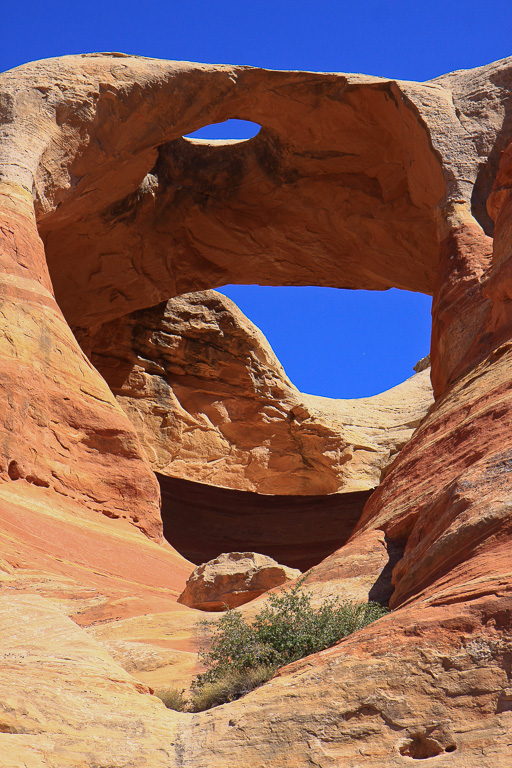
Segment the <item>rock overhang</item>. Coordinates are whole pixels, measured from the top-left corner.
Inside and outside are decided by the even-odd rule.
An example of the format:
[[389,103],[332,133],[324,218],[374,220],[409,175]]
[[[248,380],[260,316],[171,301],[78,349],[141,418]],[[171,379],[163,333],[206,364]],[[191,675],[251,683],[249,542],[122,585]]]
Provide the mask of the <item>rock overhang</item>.
[[[51,275],[60,306],[72,326],[84,328],[191,290],[214,288],[228,282],[315,285],[383,290],[392,286],[433,293],[438,257],[435,211],[446,191],[440,161],[426,124],[407,88],[394,81],[356,75],[289,72],[171,62],[105,54],[64,57],[26,65],[2,76],[11,121],[0,150],[0,167],[5,176],[33,191]],[[245,142],[199,143],[181,138],[201,126],[233,117],[253,121],[263,126],[256,136]]]

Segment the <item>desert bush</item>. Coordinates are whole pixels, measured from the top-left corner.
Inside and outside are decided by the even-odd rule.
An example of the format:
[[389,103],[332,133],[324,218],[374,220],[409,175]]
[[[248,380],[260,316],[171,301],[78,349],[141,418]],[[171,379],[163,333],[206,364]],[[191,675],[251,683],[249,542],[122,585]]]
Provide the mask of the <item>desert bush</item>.
[[171,688],[167,689],[156,689],[154,693],[157,697],[161,699],[167,708],[180,712],[184,711],[187,706],[188,702],[184,694],[184,690],[180,690],[176,688]]
[[212,682],[203,682],[199,685],[193,687],[190,708],[196,712],[203,711],[218,705],[236,700],[261,685],[272,677],[277,667],[260,664],[260,665],[242,670],[234,670],[226,672]]
[[317,609],[311,605],[311,595],[302,591],[302,585],[300,581],[293,589],[288,592],[269,594],[267,603],[255,618],[253,629],[259,642],[265,646],[269,646],[277,653],[279,666],[283,665],[320,651],[333,645],[339,640],[368,625],[387,612],[380,604],[349,601],[341,601],[337,598],[325,599]]
[[191,707],[198,711],[236,699],[268,680],[279,667],[331,646],[344,637],[366,626],[385,614],[387,610],[378,604],[340,600],[336,598],[324,600],[320,606],[315,608],[311,602],[312,596],[303,590],[303,579],[290,590],[269,594],[266,604],[256,616],[252,624],[247,623],[239,610],[229,610],[216,622],[201,621],[202,626],[209,634],[209,647],[202,650],[200,657],[207,670],[196,677],[192,685],[193,696]]
[[207,670],[196,678],[193,685],[196,689],[203,684],[215,682],[233,672],[240,672],[260,666],[277,666],[279,661],[278,655],[275,650],[270,644],[262,643],[257,636],[252,625],[248,624],[241,613],[237,610],[227,610],[217,622],[204,621],[200,623],[209,635],[208,641],[209,649],[201,652],[200,657]]

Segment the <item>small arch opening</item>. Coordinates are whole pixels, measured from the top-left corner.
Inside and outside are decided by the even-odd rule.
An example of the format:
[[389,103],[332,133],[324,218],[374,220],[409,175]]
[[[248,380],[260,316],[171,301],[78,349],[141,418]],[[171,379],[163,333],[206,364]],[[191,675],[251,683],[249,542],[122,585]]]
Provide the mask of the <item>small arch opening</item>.
[[257,135],[262,128],[259,124],[244,120],[232,118],[219,123],[211,124],[205,126],[185,136],[184,138],[192,139],[213,140],[227,140],[242,141],[250,139]]

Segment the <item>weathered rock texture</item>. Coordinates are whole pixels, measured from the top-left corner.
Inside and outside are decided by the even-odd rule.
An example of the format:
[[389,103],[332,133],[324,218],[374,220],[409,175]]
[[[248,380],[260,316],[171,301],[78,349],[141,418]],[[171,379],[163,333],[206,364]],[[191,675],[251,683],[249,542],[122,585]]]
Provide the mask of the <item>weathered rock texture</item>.
[[42,244],[37,231],[31,194],[19,187],[0,181],[0,282],[3,331],[0,337],[1,383],[4,400],[0,415],[0,476],[5,481],[22,479],[38,487],[48,488],[113,517],[127,517],[157,539],[161,534],[157,485],[130,424],[105,383],[81,351],[53,297]]
[[62,766],[107,765],[111,766],[148,765],[147,755],[151,754],[151,766],[166,768],[174,763],[177,744],[176,728],[179,715],[169,712],[151,692],[150,688],[136,681],[117,664],[101,646],[48,601],[36,596],[0,597],[0,636],[1,640],[0,685],[0,762],[3,768]]
[[347,400],[333,400],[300,393],[291,383],[262,333],[244,316],[232,301],[213,291],[188,294],[146,310],[140,310],[102,326],[91,341],[91,358],[135,427],[151,466],[159,473],[225,487],[268,494],[324,494],[368,490],[378,486],[384,470],[413,433],[433,401],[429,373],[425,372],[376,397]]
[[[512,724],[510,486],[512,410],[511,219],[512,59],[418,84],[354,75],[283,72],[179,63],[105,54],[68,57],[25,65],[0,77],[0,224],[2,408],[0,414],[0,491],[3,648],[10,648],[2,665],[0,765],[39,767],[234,766],[400,768],[429,757],[442,768],[509,768]],[[195,612],[175,602],[192,567],[161,539],[157,484],[136,432],[104,380],[90,364],[70,331],[71,325],[87,355],[93,355],[95,336],[104,324],[188,292],[215,288],[229,282],[383,289],[394,286],[433,294],[432,377],[436,401],[345,537],[307,576],[311,591],[391,594],[392,613],[331,649],[283,669],[273,680],[238,702],[193,716],[168,713],[105,653],[109,651],[145,684],[188,678],[191,674]],[[262,125],[259,135],[244,142],[200,142],[182,138],[200,126],[236,116]],[[167,535],[172,544],[183,523],[178,514]]]
[[178,598],[178,602],[203,611],[222,611],[228,608],[236,608],[250,601],[273,588],[280,586],[299,577],[302,572],[282,565],[267,556],[251,552],[223,553],[216,558],[197,567],[188,578],[184,591]]

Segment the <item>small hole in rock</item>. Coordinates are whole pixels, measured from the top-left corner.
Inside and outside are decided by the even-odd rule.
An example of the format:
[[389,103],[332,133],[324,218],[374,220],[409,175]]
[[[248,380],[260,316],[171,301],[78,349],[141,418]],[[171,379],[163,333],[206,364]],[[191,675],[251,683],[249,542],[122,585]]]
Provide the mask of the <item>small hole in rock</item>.
[[423,734],[416,734],[400,747],[400,754],[416,759],[427,759],[438,755],[445,751],[441,745],[435,740]]
[[246,140],[251,138],[259,133],[261,126],[250,121],[235,119],[229,119],[220,123],[212,124],[203,127],[185,136],[185,138],[199,139],[228,140]]
[[8,475],[11,480],[15,480],[20,479],[21,475],[21,474],[20,470],[16,461],[12,461],[9,463],[8,470]]

